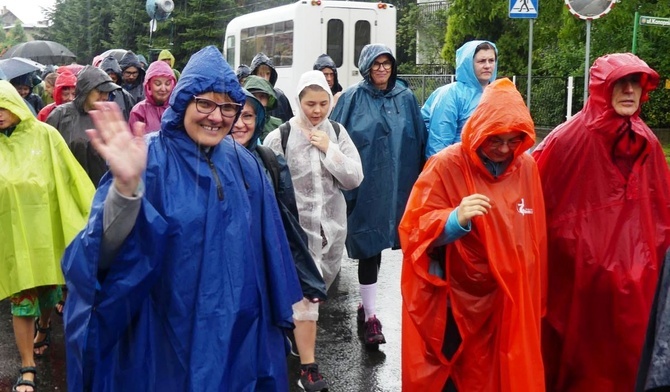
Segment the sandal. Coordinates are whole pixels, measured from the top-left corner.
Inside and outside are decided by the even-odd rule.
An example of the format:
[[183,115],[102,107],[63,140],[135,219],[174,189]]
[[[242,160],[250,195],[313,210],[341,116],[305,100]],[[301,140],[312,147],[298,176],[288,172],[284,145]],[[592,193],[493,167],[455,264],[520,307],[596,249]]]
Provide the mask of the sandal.
[[40,353],[34,353],[35,358],[40,358],[44,356],[46,352],[46,348],[48,348],[50,344],[51,336],[51,323],[49,323],[49,326],[45,328],[41,328],[39,325],[39,318],[35,320],[36,337],[37,333],[41,333],[45,335],[45,338],[38,342],[35,342],[33,348],[38,349],[44,347],[45,349]]
[[55,311],[58,316],[63,317],[63,313],[65,302],[62,300],[58,302],[54,308]]
[[32,392],[36,392],[36,385],[34,380],[26,380],[22,378],[25,373],[32,373],[36,378],[36,367],[32,366],[27,367],[23,367],[19,369],[20,375],[16,382],[13,386],[12,392],[18,392],[18,387],[23,386],[27,386],[32,388]]
[[67,296],[68,290],[66,286],[62,286],[62,300],[58,301],[59,302],[55,305],[54,309],[57,315],[61,317],[63,316],[64,307]]

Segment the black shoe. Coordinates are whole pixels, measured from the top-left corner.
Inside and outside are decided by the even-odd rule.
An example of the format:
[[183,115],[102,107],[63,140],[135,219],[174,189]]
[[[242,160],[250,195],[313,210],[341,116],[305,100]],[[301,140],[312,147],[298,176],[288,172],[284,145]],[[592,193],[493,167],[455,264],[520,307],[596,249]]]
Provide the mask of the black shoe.
[[301,365],[300,378],[297,385],[307,392],[323,392],[328,391],[328,383],[318,371],[318,365],[315,363],[307,365]]
[[385,337],[382,332],[382,326],[380,321],[375,317],[377,316],[373,316],[365,322],[364,341],[365,345],[372,346],[386,343]]

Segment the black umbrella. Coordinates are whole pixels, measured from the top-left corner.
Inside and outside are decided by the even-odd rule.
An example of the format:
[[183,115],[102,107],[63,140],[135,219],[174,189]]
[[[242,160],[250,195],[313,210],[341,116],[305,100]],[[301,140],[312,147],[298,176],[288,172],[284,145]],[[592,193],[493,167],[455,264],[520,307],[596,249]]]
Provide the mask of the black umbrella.
[[40,71],[45,68],[43,65],[29,59],[22,58],[18,57],[13,58],[5,59],[0,60],[0,71],[5,74],[7,80],[35,71]]
[[124,55],[126,54],[127,50],[123,49],[110,49],[97,56],[98,57],[102,60],[109,56],[113,56],[117,61],[117,62],[121,60]]
[[57,65],[68,64],[76,60],[76,55],[60,43],[49,41],[37,40],[19,44],[10,48],[1,58],[6,59],[16,57],[28,58],[42,64],[52,64]]

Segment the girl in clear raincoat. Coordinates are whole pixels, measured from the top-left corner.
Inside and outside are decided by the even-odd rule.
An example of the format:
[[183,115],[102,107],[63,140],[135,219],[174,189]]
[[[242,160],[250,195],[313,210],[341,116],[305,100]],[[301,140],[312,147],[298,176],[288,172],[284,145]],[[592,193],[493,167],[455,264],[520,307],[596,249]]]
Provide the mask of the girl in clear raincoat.
[[[297,94],[297,115],[289,120],[290,130],[284,151],[280,129],[276,129],[265,138],[264,144],[285,157],[293,180],[301,225],[307,234],[309,249],[326,282],[326,287],[330,287],[339,272],[344,251],[347,226],[346,203],[341,191],[357,188],[364,178],[358,151],[343,126],[339,125],[338,135],[328,119],[333,107],[333,97],[323,73],[319,71],[307,71],[299,80]],[[316,337],[316,322],[318,318],[318,304],[304,299],[294,305],[295,336],[302,364],[301,375],[302,386],[309,389],[304,382],[314,382],[318,385],[324,385],[314,362],[314,349]]]

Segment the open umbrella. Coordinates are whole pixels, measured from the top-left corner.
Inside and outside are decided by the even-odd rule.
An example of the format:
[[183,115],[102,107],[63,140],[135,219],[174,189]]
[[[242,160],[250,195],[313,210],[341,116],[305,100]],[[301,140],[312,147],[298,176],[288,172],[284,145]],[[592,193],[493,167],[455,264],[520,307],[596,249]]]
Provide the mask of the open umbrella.
[[94,57],[93,62],[92,60],[92,65],[98,67],[102,61],[106,58],[110,56],[114,57],[117,61],[117,62],[120,61],[127,51],[128,50],[122,49],[110,49]]
[[40,71],[45,68],[43,65],[32,60],[18,57],[13,58],[5,59],[0,60],[0,69],[5,75],[8,81],[9,80],[19,76],[35,71]]
[[58,67],[57,71],[55,71],[59,74],[60,74],[66,71],[72,73],[73,75],[77,75],[85,66],[80,64],[73,63],[68,65]]
[[76,55],[61,44],[53,41],[36,40],[19,44],[8,49],[1,59],[6,59],[16,57],[28,58],[37,62],[44,64],[52,64],[57,65],[70,63],[76,60]]

